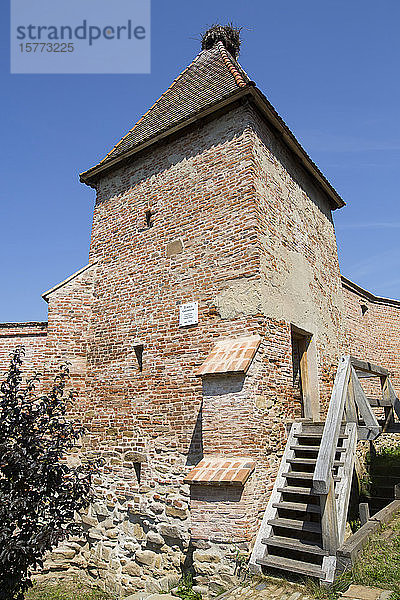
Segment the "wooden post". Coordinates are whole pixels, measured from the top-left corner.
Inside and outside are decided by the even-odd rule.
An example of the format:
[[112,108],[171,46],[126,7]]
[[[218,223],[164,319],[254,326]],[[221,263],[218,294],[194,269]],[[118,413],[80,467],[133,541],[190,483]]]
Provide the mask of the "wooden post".
[[386,431],[394,421],[393,407],[392,403],[391,392],[389,385],[390,381],[388,376],[382,376],[380,377],[382,392],[382,396],[384,400],[390,402],[390,406],[384,406],[385,421],[384,426],[384,431]]
[[355,392],[353,384],[353,380],[356,376],[354,369],[352,369],[348,384],[347,397],[346,395],[345,413],[346,421],[349,422],[358,423],[358,419],[357,410],[355,399]]
[[328,495],[321,495],[320,499],[321,509],[321,518],[322,540],[324,550],[327,550],[331,556],[335,556],[338,546],[339,548],[337,515],[335,493],[335,487],[332,475],[331,474],[330,478]]
[[399,420],[400,418],[400,402],[396,394],[389,377],[388,377],[387,381],[387,385],[389,397],[394,410]]
[[361,524],[362,526],[366,524],[369,520],[370,518],[370,514],[369,507],[368,503],[360,503],[359,506],[359,513]]

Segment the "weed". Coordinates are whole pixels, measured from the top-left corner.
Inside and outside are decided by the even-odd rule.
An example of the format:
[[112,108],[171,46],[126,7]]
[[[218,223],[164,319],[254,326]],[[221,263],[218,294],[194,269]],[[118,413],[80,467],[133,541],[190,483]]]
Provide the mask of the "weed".
[[25,600],[111,600],[111,596],[100,590],[90,588],[79,582],[70,582],[63,584],[37,584],[26,593]]
[[235,556],[235,574],[239,579],[242,583],[248,579],[252,576],[250,572],[248,563],[250,557],[248,552],[244,552],[238,548],[237,548]]
[[178,596],[183,600],[201,600],[201,594],[193,590],[193,581],[191,573],[186,573],[181,579],[178,585],[174,590],[174,595]]
[[[306,585],[312,598],[316,600],[335,600],[352,584],[356,584],[393,590],[392,600],[400,600],[400,515],[398,515],[388,526],[384,527],[372,537],[352,570],[344,573],[337,578],[334,584],[326,588],[320,587],[313,581],[307,580]],[[382,538],[382,534],[385,529],[393,531],[390,539]]]
[[355,533],[361,527],[361,523],[360,519],[356,519],[354,520],[350,520],[349,523],[352,533]]

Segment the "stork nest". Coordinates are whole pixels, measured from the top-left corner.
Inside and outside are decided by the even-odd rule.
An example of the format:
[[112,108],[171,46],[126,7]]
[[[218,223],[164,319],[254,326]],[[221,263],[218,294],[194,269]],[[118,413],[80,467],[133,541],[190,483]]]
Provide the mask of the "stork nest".
[[202,36],[202,50],[211,49],[217,42],[222,42],[227,51],[235,58],[239,56],[241,42],[240,35],[242,28],[238,28],[230,24],[223,26],[214,23]]

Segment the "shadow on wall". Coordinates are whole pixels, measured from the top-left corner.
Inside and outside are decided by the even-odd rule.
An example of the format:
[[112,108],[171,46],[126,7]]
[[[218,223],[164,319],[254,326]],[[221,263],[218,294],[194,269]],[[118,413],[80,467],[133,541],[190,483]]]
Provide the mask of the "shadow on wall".
[[192,485],[190,495],[191,501],[204,502],[210,502],[214,503],[219,502],[241,502],[243,491],[243,486],[235,486],[197,485]]
[[187,456],[186,465],[189,466],[195,465],[204,457],[203,434],[203,406],[204,400],[208,397],[214,397],[223,396],[240,393],[243,389],[245,380],[245,374],[221,374],[207,377],[203,377],[202,386],[202,390],[203,400],[198,413]]
[[201,403],[192,435],[186,461],[186,466],[192,466],[197,464],[202,459],[204,455],[203,450],[203,440],[202,421],[202,417],[203,403]]
[[244,386],[245,378],[245,374],[222,374],[220,375],[215,375],[207,377],[203,377],[202,385],[203,387],[203,398],[207,397],[218,396],[241,392]]

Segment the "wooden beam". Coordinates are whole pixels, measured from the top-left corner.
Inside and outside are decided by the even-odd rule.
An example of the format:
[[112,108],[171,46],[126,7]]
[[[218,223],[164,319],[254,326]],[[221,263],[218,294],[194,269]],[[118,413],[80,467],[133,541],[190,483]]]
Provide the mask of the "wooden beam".
[[362,387],[359,381],[355,370],[353,366],[351,368],[351,380],[353,388],[355,400],[357,406],[360,414],[366,426],[373,432],[378,434],[381,430],[379,424]]
[[338,475],[340,479],[336,486],[336,492],[338,496],[337,501],[337,516],[338,522],[337,529],[339,546],[344,540],[349,500],[352,486],[352,481],[357,445],[357,425],[354,423],[348,423],[345,428],[345,432],[348,437],[344,441],[344,445],[346,449],[344,456],[344,465],[338,469]]
[[371,407],[379,407],[392,406],[390,399],[381,398],[377,398],[367,397],[368,400]]
[[377,376],[389,376],[389,371],[384,368],[374,364],[368,361],[364,361],[351,356],[350,358],[352,366],[357,370],[373,374]]
[[378,428],[369,428],[365,426],[360,426],[360,424],[357,428],[358,434],[358,440],[361,441],[372,441],[378,437],[381,434],[382,430],[382,425],[381,425],[378,420]]
[[369,379],[379,377],[379,375],[362,371],[356,369],[357,375],[359,379]]
[[398,398],[391,382],[389,378],[388,377],[387,382],[388,394],[390,402],[391,402],[394,410],[398,418],[400,419],[400,403],[399,398]]
[[348,385],[347,394],[345,405],[345,421],[348,422],[358,423],[358,419],[357,408],[355,398],[355,393],[352,382],[352,377],[350,377]]

